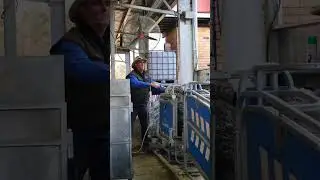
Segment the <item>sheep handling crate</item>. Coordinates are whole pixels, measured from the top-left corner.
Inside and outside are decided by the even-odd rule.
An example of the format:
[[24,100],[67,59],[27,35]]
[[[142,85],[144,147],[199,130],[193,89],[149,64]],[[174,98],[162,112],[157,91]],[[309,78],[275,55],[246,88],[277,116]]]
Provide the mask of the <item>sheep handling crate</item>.
[[[320,99],[310,91],[295,88],[292,79],[290,75],[290,71],[310,71],[315,70],[319,71],[319,67],[308,67],[302,66],[290,67],[274,66],[255,68],[255,78],[256,86],[250,89],[246,88],[241,90],[241,95],[238,101],[238,110],[237,128],[239,131],[237,145],[237,178],[243,180],[267,180],[271,179],[278,180],[314,180],[319,179],[320,175],[319,169],[320,165]],[[288,86],[282,87],[278,87],[278,75],[283,73],[288,81]],[[265,85],[266,74],[271,74],[271,86],[267,87]]]
[[[206,90],[198,89],[194,89],[194,88],[186,92],[185,96],[184,105],[184,140],[186,155],[190,155],[195,164],[201,172],[202,176],[207,179],[211,179],[212,163],[210,156],[211,149],[210,148],[210,141],[215,140],[212,138],[210,138],[210,123],[211,119],[210,102],[210,93]],[[187,161],[185,161],[185,167],[187,167]],[[187,156],[184,158],[187,159]]]

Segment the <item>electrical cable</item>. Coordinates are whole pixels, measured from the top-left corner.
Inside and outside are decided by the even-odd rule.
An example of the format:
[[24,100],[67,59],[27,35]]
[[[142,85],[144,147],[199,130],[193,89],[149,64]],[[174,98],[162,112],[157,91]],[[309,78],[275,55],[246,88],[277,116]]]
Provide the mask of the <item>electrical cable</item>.
[[150,128],[152,127],[152,124],[148,125],[148,127],[143,137],[139,150],[135,152],[132,152],[132,154],[138,154],[142,152],[143,147],[145,140],[146,137]]
[[[149,130],[152,126],[154,124],[149,123],[148,128],[147,126],[146,132],[145,132],[143,137],[142,140],[139,150],[135,152],[132,152],[132,154],[137,154],[142,152],[140,151],[142,151],[146,136],[147,136]],[[150,107],[150,102],[151,104],[150,98],[152,95],[152,90],[150,85],[149,92],[149,96],[148,107]],[[149,111],[147,111],[148,116],[147,114],[148,119],[147,122],[149,122]]]

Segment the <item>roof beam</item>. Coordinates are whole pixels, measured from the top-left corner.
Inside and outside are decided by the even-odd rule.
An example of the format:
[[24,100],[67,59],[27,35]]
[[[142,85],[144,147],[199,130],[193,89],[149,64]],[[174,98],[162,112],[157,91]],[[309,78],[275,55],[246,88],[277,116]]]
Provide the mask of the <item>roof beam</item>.
[[161,21],[165,18],[166,14],[162,14],[158,19],[148,31],[149,34]]
[[176,15],[176,12],[174,11],[164,10],[153,8],[141,6],[134,5],[128,4],[121,4],[121,2],[118,6],[117,4],[116,7],[121,8],[121,7],[130,8],[141,10],[148,11],[156,13],[165,14],[172,15]]
[[[152,5],[151,8],[158,8],[160,6],[161,2],[161,0],[155,0]],[[151,15],[152,17],[153,12],[148,12],[146,16],[150,17]]]
[[166,6],[168,9],[169,10],[171,10],[171,7],[166,0],[162,0],[162,1]]
[[[128,18],[128,16],[131,12],[132,8],[129,8],[126,12],[124,17],[122,19],[119,26],[117,33],[116,38],[118,38],[119,34],[123,29],[124,28],[124,24],[125,24]],[[134,4],[136,0],[131,0],[130,5],[133,5]]]
[[[151,7],[154,8],[159,8],[161,4],[161,2],[165,3],[169,10],[171,10],[173,7],[173,6],[177,4],[177,0],[174,0],[172,4],[171,5],[168,4],[166,0],[156,0]],[[154,12],[148,12],[147,16],[149,16],[149,17],[153,15]],[[169,7],[167,6],[169,5]],[[170,9],[168,8],[170,7]]]
[[[166,0],[160,0],[156,0],[152,6],[160,6],[161,2],[160,4],[161,1],[164,3],[165,3],[165,4],[170,11],[177,2],[177,0],[174,0],[171,5],[168,4]],[[149,30],[148,32],[150,33],[166,16],[166,14],[162,14],[155,23]],[[148,16],[152,16],[153,12],[150,12],[146,15]],[[156,4],[157,3],[159,4]]]

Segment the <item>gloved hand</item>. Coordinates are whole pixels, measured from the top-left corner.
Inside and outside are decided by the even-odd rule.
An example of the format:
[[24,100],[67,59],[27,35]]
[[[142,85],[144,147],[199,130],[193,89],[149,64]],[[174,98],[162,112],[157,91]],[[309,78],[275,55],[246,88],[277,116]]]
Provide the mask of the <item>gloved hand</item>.
[[151,85],[152,87],[157,89],[160,88],[160,84],[156,82],[152,82]]

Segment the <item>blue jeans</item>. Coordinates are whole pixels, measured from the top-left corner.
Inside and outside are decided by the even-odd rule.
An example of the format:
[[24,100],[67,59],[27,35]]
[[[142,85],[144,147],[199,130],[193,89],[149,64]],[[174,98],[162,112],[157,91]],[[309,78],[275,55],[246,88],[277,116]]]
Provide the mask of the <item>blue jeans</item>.
[[74,149],[74,158],[69,161],[69,180],[82,180],[87,170],[89,170],[89,175],[90,173],[91,180],[107,180],[111,179],[110,176],[110,156],[109,158],[110,153],[109,132],[102,131],[96,130],[84,130],[80,131],[75,131],[73,135]]

